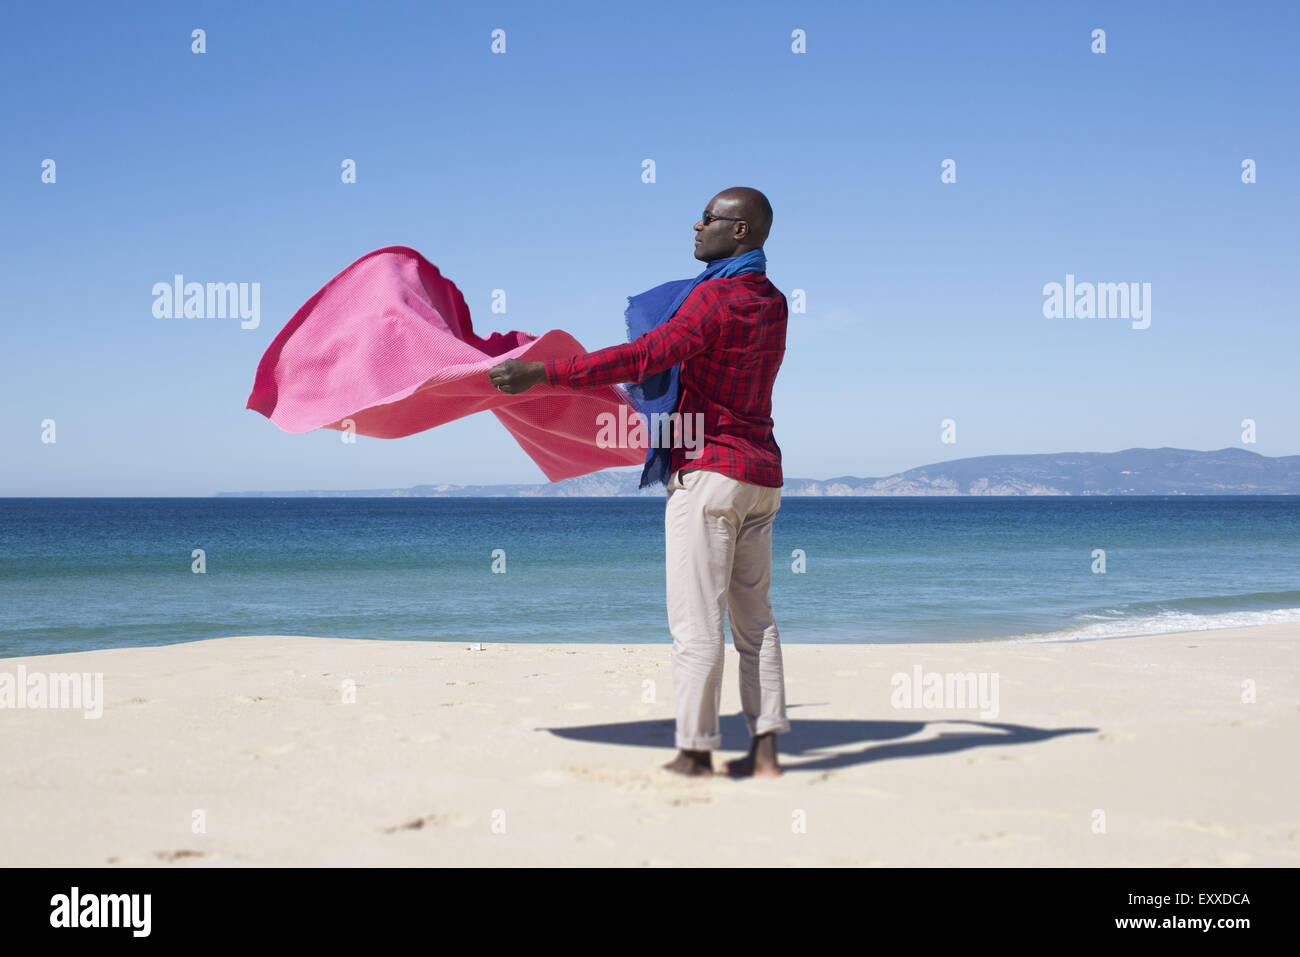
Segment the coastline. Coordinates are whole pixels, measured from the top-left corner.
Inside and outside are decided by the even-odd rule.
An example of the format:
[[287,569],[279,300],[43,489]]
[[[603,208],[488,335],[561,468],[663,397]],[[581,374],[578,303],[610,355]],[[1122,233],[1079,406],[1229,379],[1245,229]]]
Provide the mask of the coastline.
[[[791,732],[779,739],[786,773],[777,780],[683,779],[658,770],[674,753],[671,673],[668,644],[541,645],[456,643],[243,636],[161,646],[0,659],[0,672],[102,674],[103,714],[96,719],[70,708],[0,708],[0,860],[11,866],[551,865],[1146,866],[1300,866],[1300,771],[1288,757],[1300,742],[1300,621],[1266,625],[1075,642],[994,640],[941,644],[784,645]],[[908,679],[981,674],[996,691],[996,707],[895,706]],[[714,767],[748,747],[736,691],[738,658],[728,645],[722,697],[724,743]]]

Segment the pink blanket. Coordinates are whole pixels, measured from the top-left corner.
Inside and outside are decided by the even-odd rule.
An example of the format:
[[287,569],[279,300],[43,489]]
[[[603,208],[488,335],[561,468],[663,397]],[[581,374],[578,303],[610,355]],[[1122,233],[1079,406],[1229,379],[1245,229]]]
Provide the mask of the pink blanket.
[[635,411],[623,390],[616,386],[580,390],[540,385],[518,395],[506,395],[492,387],[486,372],[508,357],[534,361],[586,353],[573,337],[557,329],[536,337],[523,332],[492,333],[486,340],[474,334],[466,301],[459,289],[417,251],[400,245],[372,251],[343,270],[302,306],[272,342],[260,362],[246,407],[260,412],[285,432],[302,433],[321,428],[344,430],[349,419],[358,434],[386,439],[410,435],[479,411],[491,411],[552,482],[611,467],[643,464],[647,447],[601,448],[597,442],[601,413],[611,413],[616,435],[621,414],[630,423]]

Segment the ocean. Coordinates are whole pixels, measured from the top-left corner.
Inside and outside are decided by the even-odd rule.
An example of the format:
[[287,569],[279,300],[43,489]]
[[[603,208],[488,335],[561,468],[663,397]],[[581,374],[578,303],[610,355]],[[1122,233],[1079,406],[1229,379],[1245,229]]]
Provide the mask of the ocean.
[[[273,634],[465,642],[670,642],[664,606],[663,501],[658,499],[572,498],[31,498],[0,501],[0,657],[164,644],[237,635]],[[786,498],[774,524],[771,603],[784,642],[939,642],[1009,638],[1034,641],[1083,640],[1300,620],[1300,496],[1220,497]],[[1096,549],[1104,550],[1104,574],[1097,571]],[[194,571],[200,548],[204,572]]]

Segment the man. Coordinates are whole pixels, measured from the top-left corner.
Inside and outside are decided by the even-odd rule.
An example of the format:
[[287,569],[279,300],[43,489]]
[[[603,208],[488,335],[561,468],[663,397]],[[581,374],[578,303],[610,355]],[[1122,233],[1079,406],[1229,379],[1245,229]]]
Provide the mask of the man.
[[[723,613],[728,610],[734,644],[739,654],[741,704],[753,740],[748,756],[725,764],[726,774],[771,777],[780,774],[775,735],[788,730],[780,643],[769,600],[772,522],[780,506],[781,454],[772,432],[771,390],[785,350],[787,301],[761,270],[699,282],[668,321],[627,343],[573,358],[535,362],[508,360],[488,371],[493,385],[511,395],[541,384],[583,388],[638,381],[680,364],[679,422],[691,415],[703,423],[703,442],[693,458],[675,440],[671,451],[665,519],[667,607],[671,635],[678,754],[664,769],[693,777],[713,774],[711,752],[721,744],[718,716],[724,656]],[[716,194],[695,226],[695,259],[709,263],[761,250],[770,230],[773,210],[765,196],[755,189],[737,187]]]

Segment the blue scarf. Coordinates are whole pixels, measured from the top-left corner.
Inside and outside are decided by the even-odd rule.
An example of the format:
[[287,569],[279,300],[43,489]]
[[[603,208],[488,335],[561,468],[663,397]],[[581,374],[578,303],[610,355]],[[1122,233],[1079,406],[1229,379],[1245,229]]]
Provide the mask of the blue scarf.
[[[667,282],[630,298],[626,316],[628,341],[632,341],[669,320],[697,285],[710,279],[732,277],[749,272],[765,272],[766,256],[760,247],[738,256],[714,260],[695,278]],[[666,417],[677,409],[679,394],[679,365],[649,376],[643,382],[624,384],[636,410],[647,417],[646,424],[648,435],[655,420],[661,423],[662,433],[657,443],[652,436],[639,486],[643,488],[654,483],[667,484],[671,459],[671,421]],[[657,413],[664,417],[658,420],[652,417]]]

